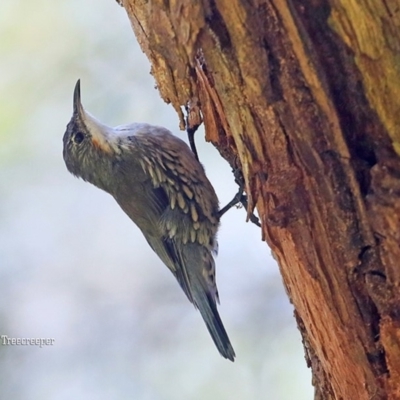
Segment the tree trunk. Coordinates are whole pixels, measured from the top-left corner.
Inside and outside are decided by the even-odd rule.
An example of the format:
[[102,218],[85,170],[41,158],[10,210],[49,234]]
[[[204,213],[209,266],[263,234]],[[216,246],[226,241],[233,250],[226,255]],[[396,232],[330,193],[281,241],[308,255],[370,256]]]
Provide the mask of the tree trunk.
[[207,137],[234,168],[242,172],[249,201],[248,213],[256,207],[262,223],[262,238],[267,241],[278,261],[303,339],[307,360],[312,369],[317,399],[400,399],[400,22],[400,6],[397,0],[204,0],[122,0],[140,44],[152,64],[152,72],[162,97],[175,108],[184,128],[183,106],[189,106],[189,125],[194,125],[203,118]]

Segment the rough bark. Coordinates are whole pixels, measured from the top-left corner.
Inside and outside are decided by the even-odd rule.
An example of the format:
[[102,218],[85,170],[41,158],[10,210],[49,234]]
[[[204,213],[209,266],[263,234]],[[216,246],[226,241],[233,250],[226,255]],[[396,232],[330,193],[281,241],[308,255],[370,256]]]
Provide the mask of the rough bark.
[[234,168],[242,170],[249,201],[249,212],[256,206],[262,222],[262,238],[267,241],[278,261],[303,339],[307,362],[311,366],[317,399],[400,399],[400,131],[400,6],[396,0],[201,0],[122,0],[137,38],[152,64],[152,71],[162,97],[176,109],[183,128],[184,120],[181,106],[190,106],[191,122],[203,118],[207,137]]

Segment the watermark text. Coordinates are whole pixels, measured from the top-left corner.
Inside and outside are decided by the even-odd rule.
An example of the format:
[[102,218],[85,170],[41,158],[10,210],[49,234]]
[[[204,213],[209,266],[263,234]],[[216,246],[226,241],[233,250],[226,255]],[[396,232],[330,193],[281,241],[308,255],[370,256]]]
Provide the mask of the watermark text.
[[38,346],[41,348],[44,346],[51,346],[54,344],[55,340],[54,338],[21,338],[9,337],[6,335],[1,335],[0,337],[2,346],[3,345],[21,345],[34,346]]

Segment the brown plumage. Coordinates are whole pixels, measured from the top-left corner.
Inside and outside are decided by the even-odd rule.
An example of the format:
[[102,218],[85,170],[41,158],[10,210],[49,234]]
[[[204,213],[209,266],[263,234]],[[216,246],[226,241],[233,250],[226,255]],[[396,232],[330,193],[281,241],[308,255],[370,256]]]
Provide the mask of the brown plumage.
[[203,169],[187,145],[164,128],[145,124],[133,124],[111,128],[102,124],[83,109],[80,100],[80,85],[78,80],[74,94],[74,112],[64,137],[64,159],[69,172],[93,184],[111,194],[129,217],[141,230],[150,246],[174,275],[188,298],[199,310],[216,345],[222,356],[233,361],[235,354],[217,310],[218,294],[215,279],[215,265],[213,255],[217,249],[216,234],[219,226],[218,201],[216,194]]

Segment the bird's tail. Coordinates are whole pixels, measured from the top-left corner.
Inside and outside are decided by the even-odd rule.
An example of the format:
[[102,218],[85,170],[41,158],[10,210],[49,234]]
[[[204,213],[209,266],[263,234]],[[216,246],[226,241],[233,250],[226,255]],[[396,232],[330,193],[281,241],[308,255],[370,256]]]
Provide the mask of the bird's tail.
[[190,290],[194,304],[199,310],[204,320],[208,330],[217,348],[222,356],[234,362],[235,353],[218,312],[217,308],[218,294],[215,281],[215,267],[213,258],[211,252],[204,247],[196,244],[187,244],[185,248],[184,252],[187,269]]
[[235,353],[218,312],[215,301],[210,294],[203,291],[203,293],[193,294],[194,300],[204,320],[208,330],[218,350],[223,357],[228,359],[234,362]]

